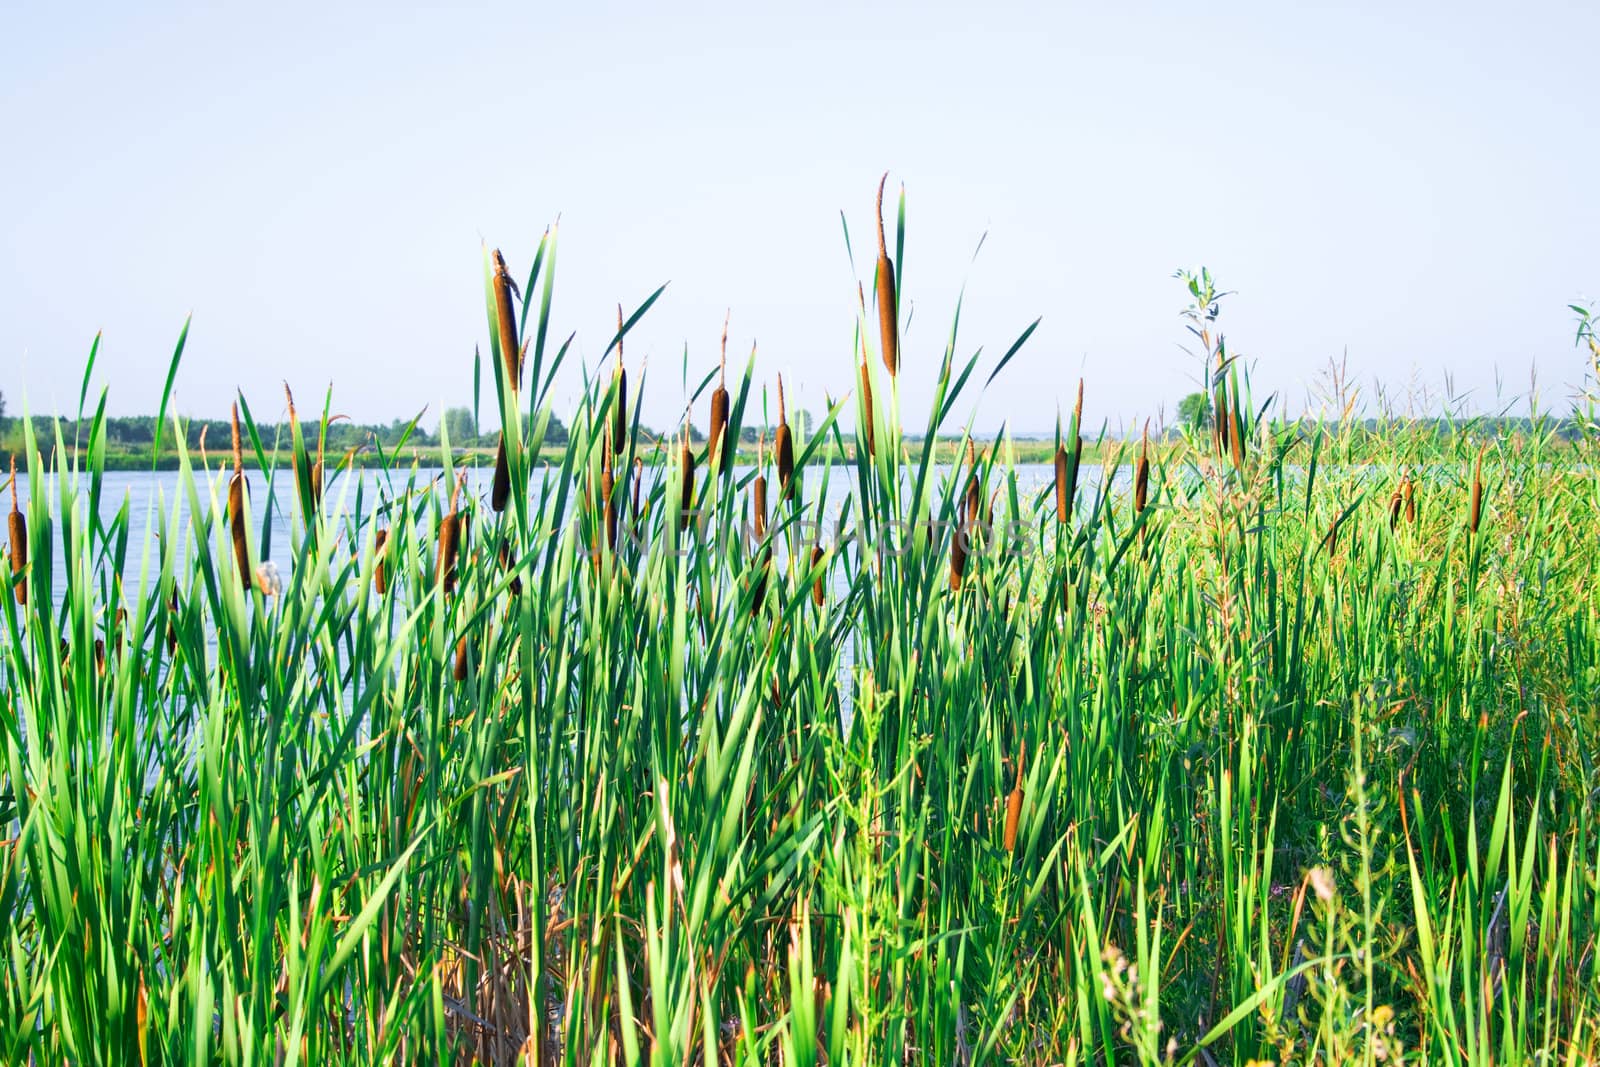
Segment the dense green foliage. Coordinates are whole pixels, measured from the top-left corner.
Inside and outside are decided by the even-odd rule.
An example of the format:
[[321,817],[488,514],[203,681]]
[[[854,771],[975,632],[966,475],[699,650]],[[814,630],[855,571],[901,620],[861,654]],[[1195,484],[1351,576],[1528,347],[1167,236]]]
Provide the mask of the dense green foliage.
[[[1022,484],[997,448],[971,466],[937,467],[927,446],[975,380],[978,358],[901,345],[902,374],[938,377],[934,410],[914,421],[870,348],[876,325],[863,308],[858,351],[872,377],[874,448],[826,413],[795,447],[801,491],[786,501],[770,462],[770,526],[749,536],[756,474],[718,470],[700,447],[686,525],[678,445],[642,442],[635,412],[647,382],[631,378],[620,450],[606,456],[620,395],[606,373],[573,412],[557,468],[530,469],[551,425],[550,386],[567,350],[544,344],[555,251],[547,238],[526,285],[527,380],[511,389],[490,310],[495,396],[523,432],[507,439],[511,500],[500,515],[444,477],[428,483],[402,463],[365,482],[330,470],[320,502],[307,482],[320,425],[294,434],[247,522],[251,570],[268,510],[293,514],[291,545],[275,544],[282,589],[241,573],[232,553],[221,433],[205,467],[179,434],[190,526],[163,509],[159,537],[130,545],[128,509],[99,499],[107,420],[84,420],[82,452],[50,454],[24,425],[29,562],[0,611],[0,1060],[10,1063],[706,1063],[1449,1062],[1585,1062],[1600,1054],[1600,841],[1595,737],[1600,688],[1600,442],[1590,433],[1557,447],[1551,421],[1502,438],[1476,428],[1257,421],[1243,371],[1212,343],[1218,300],[1207,275],[1192,278],[1189,314],[1234,437],[1203,431],[1152,454],[1147,508],[1136,513],[1122,472],[1134,454],[1108,442],[1061,523],[1052,487]],[[842,485],[852,540],[811,544],[817,502]],[[755,366],[730,383],[735,438],[755,389]],[[662,461],[633,506],[632,456],[643,449]],[[971,533],[971,551],[952,587],[953,539]],[[438,559],[444,529],[462,545],[453,570]],[[607,543],[604,483],[623,533]]]

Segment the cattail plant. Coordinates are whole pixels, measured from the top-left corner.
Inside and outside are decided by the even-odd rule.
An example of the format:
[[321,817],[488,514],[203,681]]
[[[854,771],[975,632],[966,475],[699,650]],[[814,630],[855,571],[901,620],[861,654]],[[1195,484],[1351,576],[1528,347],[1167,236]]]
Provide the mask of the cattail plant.
[[731,310],[725,320],[721,341],[721,352],[719,366],[719,382],[711,397],[708,439],[708,464],[715,475],[728,465],[723,454],[724,435],[729,419],[730,398],[726,385],[726,350]]
[[[513,397],[518,394],[520,386],[520,349],[518,344],[512,295],[515,287],[501,252],[497,249],[492,253],[493,265],[492,287],[494,300],[496,325],[506,385]],[[509,429],[503,426],[497,452],[491,491],[491,506],[496,513],[502,512],[509,498],[510,478],[505,436]]]
[[780,373],[777,379],[778,401],[778,424],[775,434],[775,456],[780,484],[780,498],[787,501],[793,498],[794,455],[792,437],[787,421],[783,381]]
[[[502,570],[511,570],[513,566],[513,561],[509,539],[502,537],[498,550],[498,560]],[[522,582],[520,576],[513,575],[509,587],[511,593],[515,596],[520,596],[522,589]]]
[[976,526],[981,518],[982,500],[981,488],[979,484],[979,471],[975,443],[969,438],[967,442],[966,457],[968,468],[968,479],[964,499],[965,520],[969,527]]
[[[26,519],[19,509],[18,503],[16,458],[13,454],[10,460],[11,484],[11,510],[8,517],[8,530],[10,569],[14,579],[23,574],[28,562],[28,549]],[[18,581],[15,585],[15,595],[18,603],[25,606],[27,598],[26,581]]]
[[464,635],[459,638],[454,658],[453,675],[454,680],[458,682],[465,681],[468,674],[468,666],[469,654],[467,637]]
[[1018,831],[1023,800],[1023,785],[1025,774],[1026,742],[1019,744],[1019,751],[1016,765],[1014,787],[1007,799],[1003,841],[1005,851],[1009,853],[1014,851]]
[[451,493],[448,513],[441,519],[438,532],[438,553],[436,565],[436,581],[447,594],[454,591],[456,562],[459,547],[460,519],[457,509],[461,484],[459,480]]
[[880,182],[877,199],[877,228],[879,252],[876,270],[876,292],[883,360],[891,378],[897,375],[899,362],[897,297],[894,267],[888,255],[883,217],[883,195],[888,175],[886,171]]
[[754,529],[758,538],[765,538],[767,529],[767,479],[765,475],[764,431],[758,437],[757,467],[751,490]]
[[233,549],[241,587],[248,593],[252,583],[252,571],[249,565],[246,524],[244,510],[245,482],[243,470],[242,447],[237,401],[232,406],[231,430],[234,471],[229,483],[228,494],[228,513]]
[[1403,503],[1408,492],[1408,477],[1403,475],[1400,483],[1398,483],[1391,497],[1389,508],[1389,528],[1392,534],[1396,529],[1402,512]]
[[1408,476],[1401,482],[1404,496],[1404,510],[1405,520],[1408,525],[1416,525],[1418,518],[1418,507],[1413,483]]
[[1145,511],[1148,503],[1149,468],[1148,423],[1142,436],[1140,454],[1135,466],[1134,511],[1136,517]]
[[[824,576],[820,571],[815,578],[812,592],[814,605],[819,608],[823,607],[825,600]],[[813,545],[810,558],[810,564],[813,569],[817,568],[823,559],[825,554],[821,544]]]
[[870,376],[869,365],[863,360],[860,366],[860,375],[862,390],[862,399],[863,407],[862,416],[868,453],[875,454],[875,438],[873,397]]
[[680,514],[679,527],[681,531],[689,526],[692,516],[696,463],[691,444],[690,422],[686,416],[680,447]]
[[969,552],[969,535],[967,526],[959,512],[951,546],[949,585],[952,592],[960,592],[964,580]]
[[1470,495],[1469,520],[1468,524],[1470,533],[1476,535],[1479,530],[1481,519],[1483,488],[1481,473],[1482,461],[1488,445],[1483,445],[1475,460],[1473,470]]
[[386,564],[388,531],[384,527],[376,530],[374,546],[375,563],[374,578],[375,589],[379,596],[384,596],[387,592],[387,575]]
[[602,464],[600,482],[600,491],[602,499],[602,515],[607,548],[614,553],[616,548],[618,527],[618,516],[615,495],[615,480],[613,470],[613,463],[609,441],[602,441]]
[[620,457],[624,454],[627,436],[627,378],[623,360],[623,334],[625,323],[622,306],[618,304],[618,333],[616,341],[616,357],[613,374],[613,383],[615,396],[612,414],[611,439],[613,454]]
[[168,599],[168,607],[169,615],[166,635],[168,655],[174,655],[177,647],[178,635],[176,622],[179,612],[179,601],[175,587]]

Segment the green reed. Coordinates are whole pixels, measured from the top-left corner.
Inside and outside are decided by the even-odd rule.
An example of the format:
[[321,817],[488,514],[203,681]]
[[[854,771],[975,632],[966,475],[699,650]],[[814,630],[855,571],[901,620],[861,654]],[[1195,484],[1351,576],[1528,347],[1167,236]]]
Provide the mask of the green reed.
[[[264,443],[241,396],[242,441],[266,470],[266,491],[229,509],[230,457],[193,456],[176,434],[187,523],[162,499],[144,544],[129,538],[131,501],[103,501],[104,393],[77,451],[41,455],[25,421],[26,553],[0,610],[0,1056],[12,1063],[592,1063],[1585,1062],[1600,1054],[1600,869],[1594,732],[1600,685],[1600,476],[1595,433],[1564,443],[1548,418],[1516,438],[1485,439],[1479,426],[1271,419],[1218,328],[1221,295],[1209,273],[1186,275],[1187,323],[1204,346],[1219,426],[1173,443],[1098,441],[1103,471],[1084,470],[1082,436],[1094,442],[1092,389],[1057,448],[1064,489],[1021,481],[1002,442],[945,467],[932,454],[980,367],[992,381],[1034,329],[996,360],[904,330],[901,293],[859,293],[851,380],[808,438],[788,426],[777,468],[743,469],[639,434],[642,363],[626,374],[623,340],[661,291],[620,319],[555,462],[536,467],[570,340],[547,345],[557,254],[550,231],[517,288],[499,254],[484,257],[490,363],[504,426],[493,501],[462,490],[446,440],[437,480],[380,453],[367,480],[302,437]],[[741,372],[716,369],[718,439],[737,439],[767,378],[752,357]],[[837,487],[853,536],[820,546],[808,526]],[[892,258],[880,232],[877,285],[903,278],[904,198]],[[902,410],[899,383],[934,382],[929,413]],[[267,541],[273,513],[292,516],[288,544]],[[1418,506],[1390,509],[1403,480]]]

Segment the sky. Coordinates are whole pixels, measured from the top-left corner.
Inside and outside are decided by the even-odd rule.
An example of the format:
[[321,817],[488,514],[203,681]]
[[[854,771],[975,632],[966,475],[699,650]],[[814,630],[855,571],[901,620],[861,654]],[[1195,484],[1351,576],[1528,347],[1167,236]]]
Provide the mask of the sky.
[[[670,281],[626,344],[633,373],[648,360],[644,421],[662,427],[681,417],[690,386],[714,366],[725,313],[731,309],[730,363],[758,345],[757,383],[783,375],[791,401],[816,412],[852,387],[857,279],[872,283],[874,190],[883,171],[907,198],[902,405],[924,412],[958,304],[960,357],[982,349],[978,375],[955,415],[982,430],[1048,431],[1083,376],[1088,420],[1120,430],[1173,413],[1201,375],[1179,316],[1187,296],[1173,271],[1207,266],[1229,291],[1220,321],[1232,350],[1249,360],[1258,401],[1274,391],[1290,411],[1319,407],[1331,360],[1376,404],[1381,389],[1399,406],[1522,410],[1536,375],[1542,405],[1564,411],[1585,367],[1567,305],[1600,298],[1599,4],[1277,3],[667,5],[462,3],[412,10],[393,4],[0,4],[0,5],[0,387],[13,413],[73,412],[91,339],[104,331],[94,377],[114,414],[154,413],[178,330],[194,315],[175,398],[181,413],[220,418],[238,388],[261,419],[282,415],[282,381],[312,410],[331,383],[333,411],[375,422],[471,403],[473,346],[487,347],[481,249],[498,246],[523,277],[544,229],[560,217],[552,335],[576,339],[555,396],[570,402],[610,341],[619,301],[631,310]],[[992,385],[977,390],[995,361],[1036,317],[1040,327]]]

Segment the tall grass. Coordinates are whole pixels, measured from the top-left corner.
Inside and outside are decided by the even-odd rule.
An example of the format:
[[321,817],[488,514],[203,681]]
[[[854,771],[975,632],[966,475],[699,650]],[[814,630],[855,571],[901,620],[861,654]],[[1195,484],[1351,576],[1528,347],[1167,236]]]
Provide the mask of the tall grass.
[[[1189,323],[1206,346],[1218,426],[1168,448],[1100,441],[1108,469],[1080,479],[1082,401],[1056,454],[1056,484],[1027,484],[996,450],[943,469],[931,453],[982,359],[918,342],[893,313],[879,319],[880,365],[863,292],[853,361],[871,395],[841,402],[803,439],[780,411],[777,509],[768,513],[765,464],[740,472],[691,447],[643,443],[621,348],[659,291],[617,324],[613,374],[584,392],[558,464],[535,469],[567,345],[546,347],[557,246],[548,233],[516,294],[498,255],[484,267],[491,351],[505,427],[493,508],[461,488],[446,441],[437,481],[394,465],[363,481],[340,462],[313,503],[308,448],[295,432],[291,478],[268,465],[265,496],[235,495],[229,469],[180,450],[187,525],[159,500],[145,544],[130,543],[130,501],[103,501],[104,393],[79,452],[41,456],[26,423],[27,523],[0,639],[0,1059],[10,1063],[910,1063],[1588,1062],[1600,1054],[1600,853],[1595,734],[1600,675],[1600,461],[1593,433],[1567,446],[1544,419],[1527,435],[1479,442],[1479,427],[1269,420],[1217,329],[1221,294],[1208,274],[1186,275]],[[737,439],[761,373],[752,360],[716,404],[719,439]],[[852,536],[822,547],[807,525],[840,483]],[[275,513],[295,515],[288,543],[269,546],[285,583],[251,581]],[[880,231],[877,308],[894,311],[903,270]],[[934,402],[921,420],[899,406],[902,377],[932,379]],[[240,443],[267,455],[242,396]],[[1136,505],[1114,473],[1137,460]],[[835,421],[844,407],[869,413],[852,434]]]

